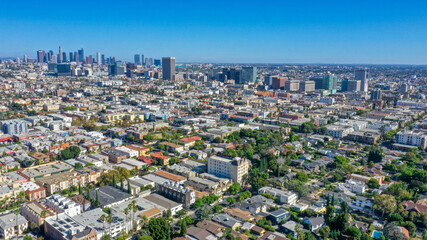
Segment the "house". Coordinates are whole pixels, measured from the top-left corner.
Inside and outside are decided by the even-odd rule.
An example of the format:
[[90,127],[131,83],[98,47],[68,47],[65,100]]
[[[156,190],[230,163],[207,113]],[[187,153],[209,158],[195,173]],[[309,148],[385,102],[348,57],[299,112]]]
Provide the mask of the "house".
[[225,226],[219,224],[209,220],[204,220],[201,222],[199,222],[195,225],[199,228],[204,229],[216,236],[218,237],[222,237],[223,235],[223,233],[226,228]]
[[254,220],[254,218],[250,212],[248,211],[243,210],[239,208],[228,208],[230,209],[225,209],[224,212],[229,214],[235,218],[242,221],[250,221]]
[[13,237],[21,235],[27,230],[28,226],[28,221],[21,215],[17,215],[13,212],[0,216],[0,237],[3,239],[12,239]]
[[352,202],[350,206],[353,208],[363,211],[365,211],[369,213],[372,212],[374,204],[374,200],[373,199],[360,196],[357,196],[355,201]]
[[165,166],[169,165],[169,161],[171,157],[167,156],[164,156],[162,152],[157,152],[155,153],[151,153],[150,156],[154,159],[158,161],[161,165]]
[[241,226],[241,222],[238,220],[234,218],[227,214],[223,213],[219,214],[218,214],[213,217],[212,220],[225,226],[226,227],[233,229],[233,230]]
[[171,152],[169,153],[179,152],[183,152],[184,150],[184,146],[182,145],[177,144],[169,142],[161,142],[160,141],[159,146],[162,145],[165,147],[166,151]]
[[291,215],[289,212],[283,209],[279,209],[270,213],[267,217],[269,219],[275,224],[279,224],[285,221],[289,220],[289,219]]
[[296,239],[298,235],[297,231],[297,227],[299,224],[294,221],[287,221],[287,222],[281,225],[280,228],[284,233],[293,235]]
[[250,212],[254,215],[256,215],[262,212],[267,212],[267,211],[270,206],[274,206],[276,205],[272,199],[269,199],[261,195],[256,195],[244,201],[240,204],[238,206],[240,209],[245,210]]
[[190,239],[201,240],[214,240],[218,239],[217,237],[213,235],[209,232],[207,230],[192,226],[187,229],[187,235],[192,238]]
[[310,218],[306,218],[303,222],[309,225],[309,230],[314,231],[315,231],[320,228],[325,224],[325,221],[323,217],[312,217]]
[[417,201],[417,203],[415,203],[411,200],[407,201],[405,201],[400,204],[404,207],[405,207],[405,210],[408,211],[413,211],[422,214],[426,214],[427,212],[427,205],[424,204],[423,205],[421,200]]

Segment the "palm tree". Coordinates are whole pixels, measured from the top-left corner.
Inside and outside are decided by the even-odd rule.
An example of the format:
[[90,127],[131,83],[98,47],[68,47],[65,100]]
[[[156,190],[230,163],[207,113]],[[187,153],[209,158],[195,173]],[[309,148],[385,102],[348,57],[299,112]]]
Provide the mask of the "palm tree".
[[20,213],[20,209],[19,208],[15,210],[16,218],[16,226],[17,228],[16,239],[18,239],[19,232],[18,217]]
[[104,214],[100,216],[100,219],[103,223],[103,235],[105,235],[105,224],[106,218],[105,214]]
[[114,220],[114,216],[113,218],[112,214],[109,214],[107,217],[107,221],[109,224],[109,233],[111,236],[111,224],[112,224]]
[[[136,205],[134,205],[133,208],[133,223],[135,226],[135,213],[136,213],[138,209]],[[134,225],[133,227],[135,227]]]
[[128,207],[124,209],[124,212],[126,216],[126,224],[128,222],[129,208]]

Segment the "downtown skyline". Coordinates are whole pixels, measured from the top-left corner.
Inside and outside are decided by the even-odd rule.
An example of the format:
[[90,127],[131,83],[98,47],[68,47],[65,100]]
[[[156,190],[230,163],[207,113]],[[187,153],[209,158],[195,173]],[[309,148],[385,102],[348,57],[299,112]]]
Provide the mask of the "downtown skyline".
[[190,1],[183,3],[164,1],[160,4],[131,1],[121,5],[108,1],[101,5],[97,3],[85,3],[83,9],[78,1],[71,5],[64,3],[22,1],[19,5],[8,1],[0,11],[0,35],[5,36],[0,39],[0,57],[21,57],[25,54],[31,57],[39,49],[55,49],[60,44],[65,50],[84,48],[87,53],[103,52],[107,56],[115,56],[119,59],[131,62],[135,53],[143,53],[150,56],[175,56],[178,62],[223,63],[304,63],[359,64],[426,64],[427,48],[423,42],[427,36],[425,11],[427,3],[420,1],[408,1],[403,4],[398,1],[388,1],[386,5],[376,2],[360,1],[356,4],[351,4],[333,1],[295,3],[286,1],[276,1],[260,4],[255,1],[238,1],[228,2],[220,1],[215,4]]

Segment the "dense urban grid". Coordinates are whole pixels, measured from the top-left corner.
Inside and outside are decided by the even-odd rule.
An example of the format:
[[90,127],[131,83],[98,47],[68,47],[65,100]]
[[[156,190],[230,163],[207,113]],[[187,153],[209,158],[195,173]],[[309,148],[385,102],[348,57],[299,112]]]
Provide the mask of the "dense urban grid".
[[39,50],[33,59],[26,57],[0,60],[0,113],[2,134],[0,138],[0,237],[4,239],[100,240],[237,239],[306,239],[427,239],[427,105],[427,66],[373,65],[367,66],[345,65],[237,64],[176,64],[174,57],[153,58],[135,53],[134,62],[120,61],[100,53],[86,56],[83,49],[67,53],[60,47],[58,52]]

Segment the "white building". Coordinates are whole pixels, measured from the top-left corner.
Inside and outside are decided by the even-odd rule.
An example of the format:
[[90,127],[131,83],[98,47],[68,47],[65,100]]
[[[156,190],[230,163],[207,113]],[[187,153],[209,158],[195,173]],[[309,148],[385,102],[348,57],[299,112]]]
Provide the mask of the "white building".
[[232,179],[233,182],[242,183],[243,176],[248,173],[249,167],[249,161],[246,159],[237,157],[233,159],[226,158],[217,156],[211,156],[208,161],[208,173],[212,174],[218,177]]
[[349,179],[344,183],[338,183],[337,188],[339,190],[345,193],[351,192],[352,193],[356,193],[363,194],[366,190],[366,184],[362,182],[350,179]]
[[327,126],[327,134],[332,136],[335,138],[343,138],[347,136],[350,133],[354,131],[353,127],[349,126],[333,125],[329,126]]
[[402,131],[398,133],[397,132],[396,138],[398,143],[401,144],[416,146],[421,146],[424,150],[427,146],[427,131],[416,130],[414,131]]
[[139,151],[128,148],[124,146],[121,146],[114,149],[124,152],[128,155],[129,158],[138,157],[139,155]]
[[55,194],[48,197],[46,199],[46,205],[50,208],[56,212],[61,213],[65,213],[70,216],[72,217],[77,215],[81,213],[82,211],[81,206],[79,205],[75,202],[66,197],[59,194]]
[[280,201],[282,204],[295,205],[298,199],[298,198],[297,194],[291,191],[285,191],[278,189],[270,187],[264,187],[258,190],[258,194],[269,194],[274,197],[277,197]]

